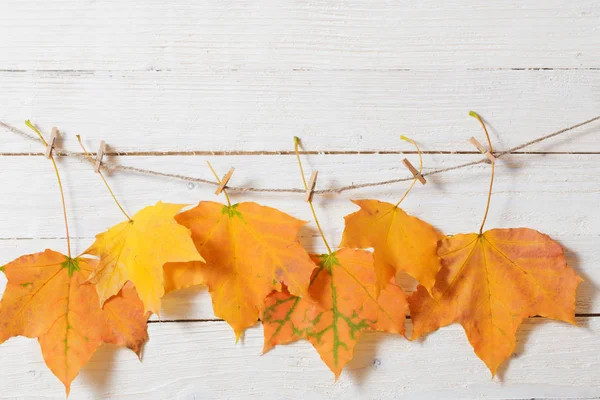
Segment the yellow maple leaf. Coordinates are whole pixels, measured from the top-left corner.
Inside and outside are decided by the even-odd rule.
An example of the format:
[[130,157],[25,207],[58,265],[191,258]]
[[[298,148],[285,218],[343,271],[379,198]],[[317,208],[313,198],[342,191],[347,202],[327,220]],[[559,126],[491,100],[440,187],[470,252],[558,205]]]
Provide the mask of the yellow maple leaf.
[[90,279],[96,286],[101,304],[119,291],[127,281],[131,281],[135,286],[139,296],[144,304],[145,309],[158,314],[160,310],[160,300],[164,294],[164,284],[163,265],[168,262],[203,261],[190,237],[190,231],[176,222],[174,217],[185,205],[158,202],[156,205],[147,207],[136,213],[129,221],[125,221],[96,236],[96,241],[83,253],[99,257],[99,264]]

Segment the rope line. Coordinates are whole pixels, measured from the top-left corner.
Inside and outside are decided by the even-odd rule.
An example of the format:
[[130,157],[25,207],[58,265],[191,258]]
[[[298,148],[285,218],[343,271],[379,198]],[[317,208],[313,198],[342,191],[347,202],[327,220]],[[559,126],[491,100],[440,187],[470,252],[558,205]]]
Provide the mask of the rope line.
[[[153,176],[175,179],[190,182],[218,186],[217,182],[211,180],[183,175],[179,174],[175,174],[140,168],[108,162],[102,162],[101,168],[109,172],[120,171],[124,171]],[[586,121],[561,129],[557,131],[511,148],[505,151],[494,153],[494,157],[499,158],[525,148],[571,131],[594,122],[600,119],[600,115]],[[363,188],[388,185],[413,180],[414,176],[392,179],[381,181],[363,183],[325,189],[315,190],[313,194],[322,194],[341,193],[347,191]],[[243,192],[282,193],[305,193],[304,189],[296,188],[267,188],[245,187],[227,186],[228,191]],[[484,157],[482,159],[445,168],[431,170],[422,174],[424,177],[460,169],[484,163],[490,163],[488,159]],[[9,131],[29,140],[40,142],[40,138],[6,123],[0,121],[0,125]],[[55,151],[56,156],[67,156],[76,158],[82,161],[89,162],[84,154],[72,151]]]

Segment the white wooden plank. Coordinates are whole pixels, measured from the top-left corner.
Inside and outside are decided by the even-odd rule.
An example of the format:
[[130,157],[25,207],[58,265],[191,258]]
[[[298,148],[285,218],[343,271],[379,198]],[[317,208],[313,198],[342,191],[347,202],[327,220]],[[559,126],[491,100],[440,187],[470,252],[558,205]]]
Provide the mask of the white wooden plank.
[[[400,151],[413,150],[409,144],[398,139],[401,134],[413,137],[425,151],[474,151],[467,141],[470,136],[484,137],[477,121],[467,115],[470,109],[477,110],[488,122],[497,150],[503,150],[588,119],[600,114],[600,70],[483,71],[208,71],[65,72],[0,72],[0,120],[25,129],[23,120],[32,118],[47,134],[55,124],[65,133],[64,149],[80,150],[74,135],[80,133],[93,144],[91,151],[96,151],[99,141],[103,140],[120,151],[292,151],[292,136],[301,136],[308,151]],[[600,121],[589,126],[526,149],[530,151],[563,152],[567,151],[600,152]],[[40,143],[30,142],[0,128],[0,152],[43,152]]]
[[51,8],[43,1],[4,0],[0,9],[1,69],[152,70],[244,69],[258,71],[269,69],[326,69],[481,68],[598,67],[600,62],[597,3],[593,0],[548,0],[543,3],[512,1],[423,1],[366,3],[362,1],[283,2],[221,1],[193,2],[182,0],[167,2],[155,0],[140,3],[114,0],[100,3],[71,0],[57,0]]
[[[600,282],[600,256],[596,249],[600,237],[600,215],[589,211],[597,208],[600,174],[599,155],[513,155],[508,160],[499,162],[487,227],[530,227],[548,234],[566,246],[569,263],[587,280],[580,286],[577,313],[600,313],[600,303],[595,288]],[[40,251],[47,247],[66,252],[60,201],[50,162],[41,157],[0,157],[0,181],[4,182],[4,196],[0,197],[0,209],[7,210],[0,225],[0,263],[8,262],[21,254]],[[473,231],[478,228],[485,204],[490,168],[486,164],[429,177],[428,185],[416,187],[403,204],[407,211],[430,222],[448,234]],[[72,233],[74,237],[74,253],[82,252],[91,244],[94,235],[122,220],[122,216],[93,170],[92,166],[70,159],[59,162],[66,186]],[[406,176],[408,172],[401,163],[399,155],[306,156],[306,170],[320,170],[317,188]],[[132,212],[160,200],[193,204],[201,199],[220,200],[213,195],[214,188],[181,182],[124,173],[119,173],[109,179],[123,205]],[[291,156],[238,156],[234,157],[211,157],[211,162],[221,174],[236,165],[236,171],[231,181],[231,185],[270,187],[299,187],[300,181],[295,158]],[[355,198],[374,198],[391,202],[397,200],[409,184],[405,182],[396,185],[316,198],[317,211],[327,236],[333,245],[339,243],[343,228],[343,216],[358,209],[348,200]],[[181,172],[210,179],[211,175],[205,163],[206,157],[128,157],[123,160],[135,166],[159,168],[168,172]],[[207,294],[182,293],[165,302],[164,319],[214,318]],[[311,220],[311,214],[301,194],[232,194],[233,201],[257,201],[262,204],[275,207],[307,221]],[[425,155],[425,166],[445,167],[475,159],[476,155]],[[312,223],[300,231],[301,242],[310,251],[321,252],[325,250]],[[415,283],[405,279],[404,286],[408,291]]]
[[[474,108],[488,120],[497,149],[504,149],[596,115],[600,107],[600,17],[594,0],[549,0],[543,4],[512,1],[384,2],[345,1],[303,2],[162,2],[151,0],[141,4],[109,0],[102,3],[60,0],[53,2],[4,0],[0,5],[0,119],[15,125],[30,117],[47,132],[56,124],[67,134],[66,148],[78,150],[73,134],[82,133],[91,151],[102,138],[122,151],[291,151],[291,136],[301,136],[308,151],[401,151],[411,149],[397,137],[404,133],[419,141],[425,151],[472,151],[465,138],[482,135],[479,126],[465,114]],[[517,356],[494,382],[483,365],[473,354],[460,327],[447,327],[420,344],[382,335],[366,335],[356,358],[337,384],[308,343],[282,348],[260,358],[261,328],[250,329],[243,345],[234,346],[232,330],[223,322],[153,324],[143,366],[130,353],[107,348],[98,353],[74,385],[72,398],[492,398],[592,398],[600,396],[598,349],[600,318],[580,318],[581,329],[537,319],[526,321],[520,334]],[[550,234],[566,247],[568,261],[585,279],[578,293],[577,313],[600,314],[597,290],[600,280],[598,185],[600,178],[598,156],[586,155],[513,156],[500,166],[488,226],[530,226]],[[57,190],[49,163],[41,157],[0,157],[0,210],[0,263],[47,247],[64,250],[63,229]],[[484,206],[488,165],[428,178],[430,184],[415,189],[404,205],[408,211],[432,222],[448,233],[475,230]],[[300,187],[294,157],[125,157],[121,163],[210,178],[204,161],[209,158],[221,174],[235,165],[234,185]],[[61,160],[76,251],[90,244],[94,235],[122,218],[89,166]],[[0,346],[0,398],[65,398],[62,386],[43,365],[36,341],[16,338]],[[320,169],[318,188],[409,175],[400,162],[403,156],[362,156],[306,157],[307,170]],[[213,198],[213,188],[119,172],[110,181],[130,212],[159,200],[187,202]],[[369,197],[392,201],[400,196],[407,183],[318,198],[318,211],[330,242],[340,241],[344,215],[356,209],[347,199]],[[162,319],[214,319],[206,289],[198,288],[171,294],[165,298]],[[597,124],[530,149],[543,152],[600,152],[600,128]],[[300,195],[234,195],[234,200],[255,200],[309,221],[310,214]],[[39,144],[29,144],[2,130],[0,153],[44,151]],[[426,168],[448,166],[475,159],[475,155],[426,155]],[[324,251],[312,224],[300,232],[302,242],[310,251]],[[415,283],[403,278],[402,284],[409,291]],[[0,293],[6,281],[0,277]]]
[[[519,398],[594,398],[600,394],[600,383],[596,376],[600,369],[599,350],[600,318],[578,318],[579,327],[536,319],[525,321],[518,333],[518,342],[514,357],[493,380],[485,366],[473,353],[460,326],[454,324],[431,335],[424,341],[412,343],[400,337],[373,333],[363,335],[356,350],[356,355],[337,382],[311,346],[305,342],[279,347],[261,357],[262,329],[258,327],[248,330],[243,341],[236,345],[224,322],[154,324],[150,326],[150,340],[145,349],[142,364],[132,352],[104,347],[97,352],[73,384],[71,399],[109,398],[116,399],[173,398],[186,399],[204,398],[327,399],[339,398],[350,399],[412,398],[427,399],[482,398],[496,399]],[[13,396],[24,398],[64,398],[63,386],[45,367],[35,340],[16,338],[0,346],[0,364],[11,366],[3,371],[1,399]]]
[[[553,235],[600,235],[600,215],[588,211],[594,210],[598,199],[600,175],[599,155],[514,155],[498,164],[492,204],[487,227],[508,227],[529,226]],[[7,210],[0,225],[0,238],[34,238],[63,236],[64,226],[59,193],[51,163],[43,157],[0,157],[0,179],[3,183],[3,195],[0,199],[0,209]],[[478,227],[486,201],[490,171],[489,165],[481,165],[431,176],[428,185],[416,187],[402,205],[410,212],[431,222],[448,234],[471,231]],[[234,165],[236,170],[229,184],[239,186],[298,188],[302,185],[295,156],[267,156],[199,157],[178,156],[174,157],[128,157],[121,160],[129,165],[209,179],[214,179],[205,162],[209,160],[221,175]],[[95,234],[124,219],[90,164],[73,159],[60,159],[59,166],[66,189],[68,211],[73,237],[92,238]],[[402,155],[313,155],[304,157],[306,171],[319,169],[318,189],[411,176],[401,162]],[[160,200],[177,203],[194,204],[201,200],[225,201],[213,194],[216,187],[132,173],[119,172],[108,179],[121,202],[131,213]],[[357,198],[374,198],[391,202],[400,198],[410,182],[374,188],[366,188],[337,195],[317,196],[316,203],[323,224],[334,242],[338,240],[334,234],[343,226],[343,216],[355,210],[356,206],[347,200]],[[300,219],[311,220],[310,210],[303,201],[303,194],[232,193],[233,201],[254,201],[280,209]],[[435,154],[424,156],[424,170],[448,167],[479,159],[482,155],[458,155]],[[416,155],[409,155],[416,162]]]

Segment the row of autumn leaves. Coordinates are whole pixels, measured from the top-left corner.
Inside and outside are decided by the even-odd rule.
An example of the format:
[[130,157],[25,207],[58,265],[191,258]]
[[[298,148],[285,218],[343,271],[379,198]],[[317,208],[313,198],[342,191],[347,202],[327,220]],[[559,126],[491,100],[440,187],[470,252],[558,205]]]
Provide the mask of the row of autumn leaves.
[[[408,214],[397,205],[373,200],[353,201],[361,209],[345,218],[345,228],[339,249],[333,252],[323,236],[328,253],[323,255],[307,254],[296,234],[305,223],[281,211],[249,202],[235,204],[204,201],[182,213],[185,205],[161,203],[143,209],[128,219],[96,236],[95,242],[79,257],[62,254],[52,250],[20,257],[0,268],[9,279],[0,305],[0,343],[16,335],[38,338],[47,367],[63,382],[68,394],[71,383],[102,342],[126,346],[139,354],[148,337],[147,320],[151,313],[159,313],[164,293],[202,283],[208,287],[216,316],[225,320],[238,336],[260,319],[264,332],[264,350],[301,339],[309,340],[337,378],[352,356],[362,331],[373,330],[404,334],[406,316],[410,313],[413,323],[412,340],[457,321],[462,324],[475,351],[493,373],[514,350],[516,331],[524,318],[538,315],[574,323],[575,293],[581,278],[567,265],[562,247],[547,236],[529,228],[483,230],[485,216],[479,233],[445,236],[428,223]],[[407,297],[395,281],[395,275],[402,270],[420,282],[416,292]]]

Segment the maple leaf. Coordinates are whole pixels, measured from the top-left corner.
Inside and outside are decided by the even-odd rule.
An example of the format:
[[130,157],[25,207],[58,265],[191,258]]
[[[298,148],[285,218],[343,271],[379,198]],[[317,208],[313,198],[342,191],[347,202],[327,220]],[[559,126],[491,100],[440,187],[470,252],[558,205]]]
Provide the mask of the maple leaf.
[[374,263],[378,288],[384,288],[390,280],[400,270],[409,274],[430,291],[435,281],[435,276],[441,266],[439,258],[436,253],[438,240],[445,237],[429,224],[415,217],[409,215],[396,205],[375,200],[351,200],[359,206],[360,210],[345,217],[345,227],[340,247],[365,248],[372,247],[374,251]]
[[131,281],[135,286],[139,296],[144,304],[144,309],[158,314],[160,310],[160,300],[164,294],[164,282],[163,265],[168,262],[203,261],[190,237],[190,231],[176,222],[174,217],[185,205],[158,202],[156,205],[147,207],[139,211],[129,220],[118,224],[103,233],[96,235],[96,241],[83,253],[99,257],[99,263],[90,279],[96,286],[101,304],[120,290],[127,281]]
[[488,150],[472,138],[479,150],[489,156],[491,164],[491,175],[485,211],[479,233],[459,234],[439,241],[438,254],[441,258],[442,266],[436,277],[436,282],[430,294],[420,285],[409,300],[413,325],[413,340],[452,322],[461,323],[475,352],[484,362],[494,377],[499,366],[514,350],[516,343],[516,332],[524,318],[537,315],[564,321],[574,324],[575,298],[577,287],[582,280],[567,264],[562,247],[548,236],[529,228],[484,230],[491,202],[495,172],[495,162],[491,140],[484,122],[476,112],[472,111],[468,114],[477,119],[485,132],[488,145]]
[[8,281],[2,300],[0,310],[0,343],[14,336],[20,335],[38,339],[45,362],[52,372],[63,382],[68,396],[71,383],[99,346],[104,342],[128,347],[139,355],[142,346],[147,340],[147,319],[150,314],[144,313],[143,305],[131,284],[126,285],[121,292],[105,303],[104,310],[100,307],[97,294],[93,284],[85,283],[96,261],[79,258],[70,258],[60,253],[51,250],[23,256],[2,267]]
[[198,250],[206,259],[206,263],[191,263],[191,267],[196,269],[199,278],[209,289],[212,299],[215,315],[227,321],[233,328],[238,339],[243,331],[257,322],[259,311],[263,306],[265,297],[273,290],[281,290],[281,283],[285,283],[291,293],[301,296],[306,294],[311,274],[316,267],[298,240],[297,232],[306,223],[274,209],[249,202],[235,204],[230,206],[215,202],[200,202],[196,207],[177,216],[177,221],[191,230],[193,240]]
[[179,263],[168,263],[164,265],[164,286],[165,294],[169,293],[173,291],[204,284],[205,283],[202,269],[205,268],[205,263],[198,261],[197,262]]
[[309,291],[312,301],[292,295],[285,291],[272,293],[265,299],[265,308],[261,316],[264,332],[264,351],[266,352],[276,345],[289,343],[301,339],[308,339],[337,378],[346,364],[352,359],[355,346],[362,332],[369,330],[390,332],[404,335],[406,314],[408,306],[403,290],[393,283],[388,284],[377,299],[375,292],[376,277],[373,268],[373,254],[367,251],[344,248],[330,254],[311,256],[321,266],[314,273]]
[[438,252],[443,265],[437,276],[431,295],[421,285],[409,299],[413,328],[412,338],[416,339],[443,326],[458,322],[462,325],[475,352],[486,364],[494,377],[499,366],[514,350],[516,342],[515,334],[523,319],[537,315],[568,322],[574,324],[575,298],[576,288],[582,280],[566,263],[563,248],[548,236],[532,229],[519,228],[515,229],[494,229],[478,234],[461,234],[441,240]]

